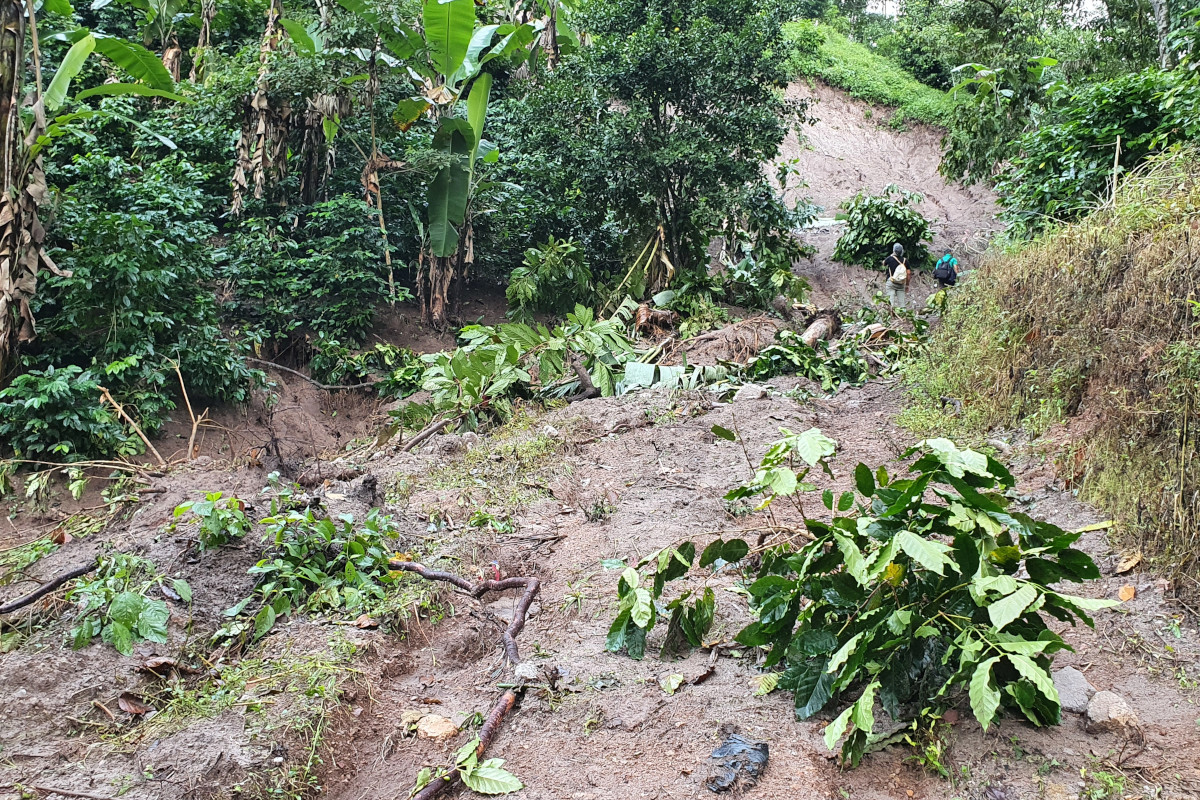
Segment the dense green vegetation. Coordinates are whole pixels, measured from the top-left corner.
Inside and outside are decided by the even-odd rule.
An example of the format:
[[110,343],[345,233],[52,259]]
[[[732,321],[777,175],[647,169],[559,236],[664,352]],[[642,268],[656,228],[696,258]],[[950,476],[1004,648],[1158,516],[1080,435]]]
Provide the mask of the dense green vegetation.
[[890,119],[894,126],[909,120],[946,126],[953,117],[955,101],[953,96],[939,88],[922,83],[900,65],[869,46],[854,40],[830,25],[820,25],[810,19],[788,23],[784,28],[789,44],[793,47],[788,66],[795,74],[818,78],[826,83],[846,90],[852,97],[897,109]]
[[[1060,473],[1082,496],[1113,512],[1142,545],[1168,557],[1173,570],[1194,571],[1197,556],[1192,543],[1200,513],[1196,498],[1200,468],[1196,432],[1196,398],[1200,396],[1200,311],[1195,294],[1200,275],[1194,220],[1200,211],[1200,159],[1194,149],[1163,157],[1119,187],[1115,205],[1098,211],[1082,221],[988,258],[961,290],[931,341],[929,353],[908,370],[916,402],[900,419],[916,430],[984,438],[996,426],[1021,426],[1036,435],[1066,424],[1066,450],[1052,454]],[[942,409],[945,396],[962,402],[962,416],[948,416]]]

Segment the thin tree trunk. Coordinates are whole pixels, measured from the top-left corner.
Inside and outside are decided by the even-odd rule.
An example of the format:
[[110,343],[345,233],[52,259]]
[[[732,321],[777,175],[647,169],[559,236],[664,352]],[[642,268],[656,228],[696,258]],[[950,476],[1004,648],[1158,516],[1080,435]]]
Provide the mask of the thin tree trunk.
[[1154,13],[1159,52],[1160,68],[1167,71],[1172,68],[1172,53],[1169,44],[1169,38],[1171,30],[1170,11],[1170,5],[1169,0],[1149,0]]

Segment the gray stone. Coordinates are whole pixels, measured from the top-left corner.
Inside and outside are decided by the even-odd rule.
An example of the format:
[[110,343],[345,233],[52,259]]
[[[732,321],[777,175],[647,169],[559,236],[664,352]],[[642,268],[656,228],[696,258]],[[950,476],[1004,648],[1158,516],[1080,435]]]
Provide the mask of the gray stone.
[[1062,711],[1081,714],[1087,711],[1088,703],[1095,691],[1081,671],[1071,667],[1066,667],[1053,673],[1053,682],[1059,695]]
[[1124,699],[1112,692],[1100,691],[1093,696],[1087,707],[1085,728],[1088,733],[1128,733],[1139,729],[1138,719],[1134,711]]
[[758,400],[764,398],[767,392],[765,387],[757,384],[746,384],[739,388],[735,394],[733,400],[734,403]]

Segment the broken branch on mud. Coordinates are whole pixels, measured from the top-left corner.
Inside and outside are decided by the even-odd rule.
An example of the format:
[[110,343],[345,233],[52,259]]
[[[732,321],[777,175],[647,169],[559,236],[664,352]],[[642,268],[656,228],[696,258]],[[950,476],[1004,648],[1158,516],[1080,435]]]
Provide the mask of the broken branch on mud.
[[[389,563],[392,569],[414,573],[428,580],[442,581],[452,584],[477,599],[490,592],[521,588],[525,590],[514,611],[513,618],[502,636],[506,657],[512,666],[520,662],[515,638],[523,628],[531,605],[540,588],[540,580],[535,577],[514,577],[484,580],[474,584],[462,577],[448,572],[432,570],[419,563],[406,561],[393,561]],[[498,731],[505,717],[514,706],[525,687],[521,685],[506,689],[491,709],[479,733],[480,740],[475,752],[477,758],[481,760],[487,748]],[[455,771],[450,775],[435,780],[413,795],[412,800],[431,800],[460,781],[459,773]]]
[[534,577],[513,577],[496,580],[490,579],[473,584],[466,579],[452,573],[432,570],[416,562],[394,561],[389,563],[392,569],[415,573],[428,580],[444,581],[452,584],[478,599],[488,592],[522,588],[526,590],[516,607],[513,617],[503,636],[506,657],[514,665],[520,662],[515,638],[523,628],[529,608],[540,587],[540,580]]
[[46,595],[54,591],[69,581],[73,579],[89,573],[95,570],[98,564],[94,561],[90,564],[73,569],[56,577],[32,592],[7,604],[0,607],[0,614],[7,614],[29,605]]

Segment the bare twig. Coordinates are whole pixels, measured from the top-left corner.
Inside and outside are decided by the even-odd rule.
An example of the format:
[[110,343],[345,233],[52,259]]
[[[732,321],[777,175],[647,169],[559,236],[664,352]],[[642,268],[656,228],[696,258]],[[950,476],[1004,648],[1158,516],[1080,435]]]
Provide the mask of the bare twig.
[[249,362],[259,364],[297,376],[321,389],[330,391],[368,389],[374,387],[377,381],[350,385],[330,385],[324,384],[294,369],[269,361],[248,357],[244,359]]
[[194,457],[194,451],[193,446],[198,424],[197,419],[193,411],[183,378],[177,361],[170,361],[177,375],[188,413],[192,423],[191,434],[188,445],[186,460],[191,461]]
[[87,565],[75,568],[54,578],[29,594],[0,607],[0,614],[7,614],[29,605],[46,595],[54,591],[64,584],[73,579],[94,571],[97,567],[97,563],[93,562]]
[[432,423],[416,435],[401,448],[402,452],[409,452],[417,446],[426,440],[439,432],[452,422],[456,422],[462,419],[464,415],[452,418],[446,418]]
[[44,792],[52,795],[56,794],[66,797],[79,798],[83,798],[87,800],[112,800],[111,796],[101,795],[38,785],[30,785],[30,788],[40,792]]
[[99,389],[103,398],[107,400],[124,420],[129,424],[146,446],[149,451],[154,455],[160,466],[167,466],[167,463],[152,444],[147,436],[132,418],[128,415],[120,404],[114,399],[106,388],[101,386]]

